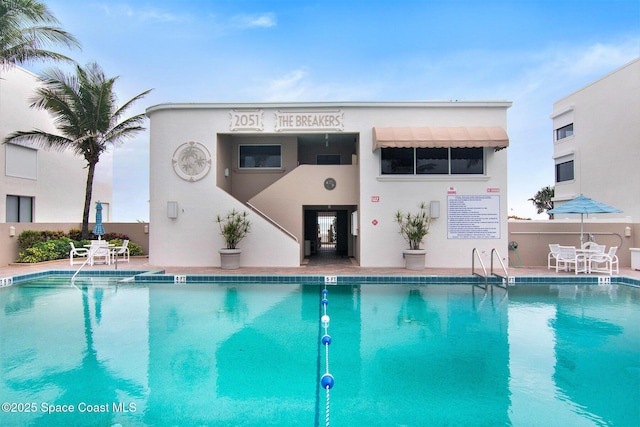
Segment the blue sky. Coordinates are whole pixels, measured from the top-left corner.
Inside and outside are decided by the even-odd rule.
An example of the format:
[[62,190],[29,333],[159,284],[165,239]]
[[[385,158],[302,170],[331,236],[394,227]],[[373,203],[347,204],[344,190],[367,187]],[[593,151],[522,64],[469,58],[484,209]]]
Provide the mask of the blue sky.
[[[542,219],[528,200],[541,188],[554,183],[551,111],[554,102],[640,56],[640,0],[500,0],[486,1],[464,0],[340,0],[276,1],[210,0],[193,1],[43,0],[65,28],[82,42],[82,51],[66,52],[81,64],[96,60],[109,76],[120,76],[116,89],[121,103],[148,88],[155,89],[131,110],[132,115],[158,103],[172,102],[396,101],[415,100],[506,100],[514,102],[508,111],[509,155],[509,214]],[[111,221],[148,220],[148,133],[144,133],[114,151],[114,194]]]

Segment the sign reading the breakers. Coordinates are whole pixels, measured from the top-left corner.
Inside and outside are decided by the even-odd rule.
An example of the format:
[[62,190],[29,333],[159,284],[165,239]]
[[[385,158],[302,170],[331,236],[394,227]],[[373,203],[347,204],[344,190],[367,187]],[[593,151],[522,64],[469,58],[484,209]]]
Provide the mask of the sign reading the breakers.
[[276,119],[275,126],[275,130],[279,132],[286,131],[312,130],[327,131],[344,131],[344,112],[340,109],[334,110],[298,111],[289,111],[279,110],[275,113]]

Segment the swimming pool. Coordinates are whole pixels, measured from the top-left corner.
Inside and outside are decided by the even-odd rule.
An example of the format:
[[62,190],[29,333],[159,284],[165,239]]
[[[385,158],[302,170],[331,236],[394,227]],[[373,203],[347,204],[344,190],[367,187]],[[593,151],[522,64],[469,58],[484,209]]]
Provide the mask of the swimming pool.
[[[72,287],[62,278],[48,278],[0,289],[1,385],[3,408],[0,425],[120,425],[301,426],[325,425],[325,392],[318,384],[324,370],[324,347],[321,343],[322,285],[286,284],[135,284],[100,278],[78,280]],[[640,418],[640,289],[622,285],[527,285],[486,291],[469,285],[353,285],[327,286],[331,338],[331,373],[336,380],[330,395],[330,421],[333,426],[554,425],[589,426],[610,425],[637,425]]]

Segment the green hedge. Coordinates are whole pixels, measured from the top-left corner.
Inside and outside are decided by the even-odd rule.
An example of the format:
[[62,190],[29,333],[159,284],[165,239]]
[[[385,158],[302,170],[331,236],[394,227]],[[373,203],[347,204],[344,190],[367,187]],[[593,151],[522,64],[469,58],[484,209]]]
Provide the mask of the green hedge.
[[[71,248],[69,243],[73,242],[76,247],[81,247],[90,244],[90,240],[81,240],[79,231],[75,229],[66,234],[61,231],[41,231],[25,230],[18,236],[19,256],[17,262],[22,263],[34,263],[68,258]],[[112,244],[119,246],[123,245],[123,240],[128,239],[128,236],[118,233],[108,233],[102,238]],[[128,246],[131,256],[135,256],[144,255],[141,246],[130,241]]]

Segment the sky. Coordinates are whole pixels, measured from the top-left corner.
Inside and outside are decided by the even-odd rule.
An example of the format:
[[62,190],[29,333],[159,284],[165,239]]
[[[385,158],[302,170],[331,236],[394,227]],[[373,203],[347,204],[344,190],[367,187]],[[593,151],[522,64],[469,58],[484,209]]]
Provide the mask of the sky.
[[[547,219],[547,214],[538,215],[529,199],[545,186],[554,184],[553,144],[551,115],[553,103],[640,56],[640,0],[313,0],[127,0],[43,0],[65,29],[81,41],[82,50],[59,50],[83,65],[96,61],[108,76],[119,76],[115,89],[121,104],[148,88],[154,90],[128,111],[131,115],[143,112],[152,105],[175,102],[307,102],[449,100],[506,100],[514,103],[508,111],[508,214],[526,218]],[[124,222],[149,220],[149,139],[148,130],[114,150],[112,221]]]

